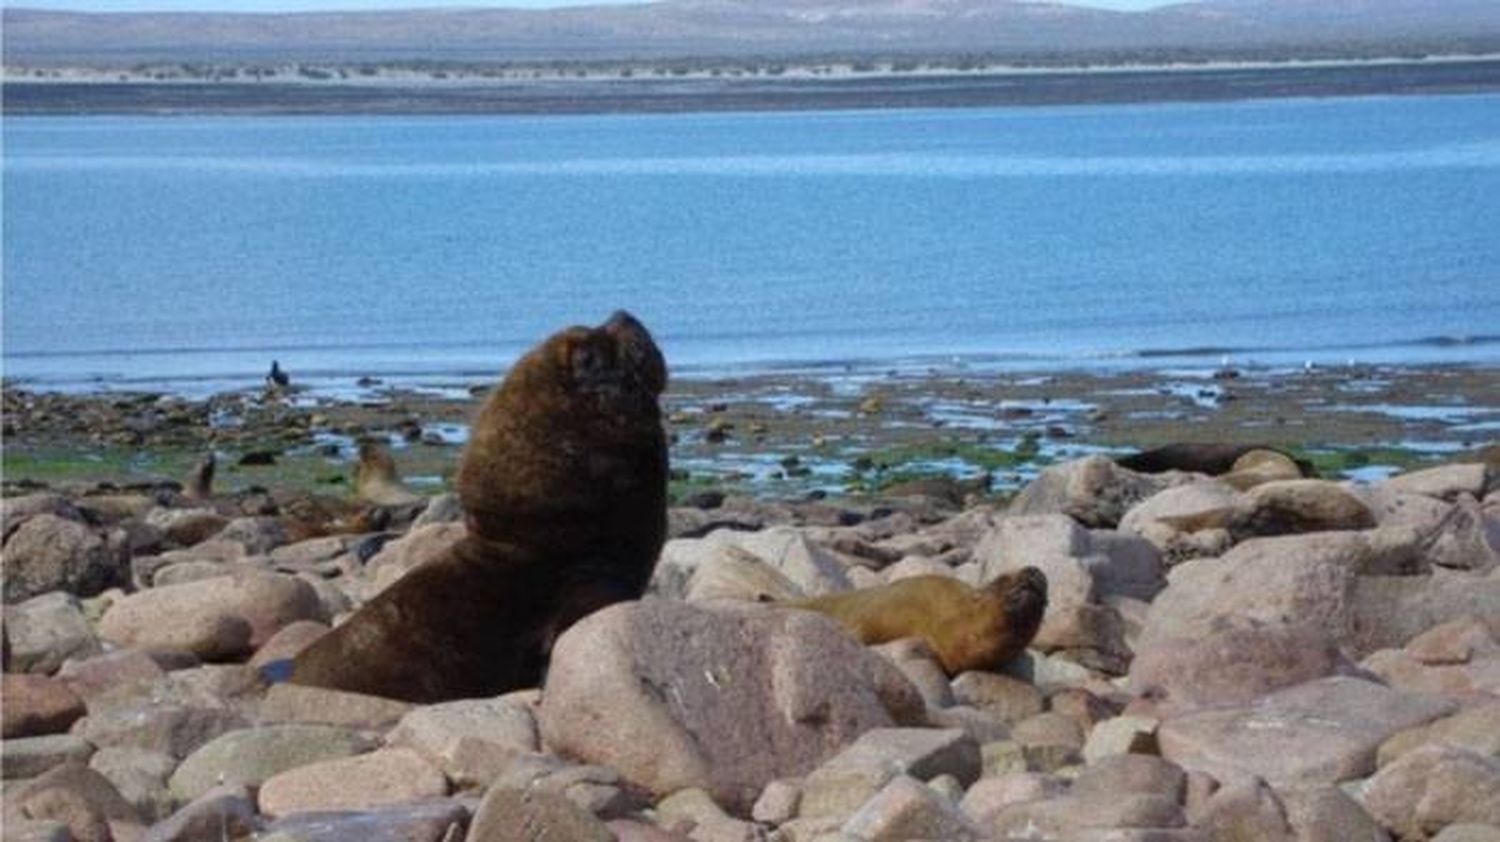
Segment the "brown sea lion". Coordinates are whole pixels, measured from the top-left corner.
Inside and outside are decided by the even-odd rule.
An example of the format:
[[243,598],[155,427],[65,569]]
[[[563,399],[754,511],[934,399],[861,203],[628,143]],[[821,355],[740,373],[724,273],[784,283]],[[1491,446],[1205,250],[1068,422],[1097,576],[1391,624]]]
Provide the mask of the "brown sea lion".
[[185,479],[183,485],[183,494],[188,500],[201,501],[210,499],[213,494],[212,488],[216,467],[216,455],[210,451],[199,459]]
[[477,416],[457,474],[458,493],[466,511],[466,534],[444,555],[413,570],[295,658],[290,681],[424,703],[497,694],[538,683],[552,639],[575,620],[610,603],[641,595],[666,535],[667,448],[657,400],[666,383],[665,361],[643,325],[622,311],[597,328],[574,327],[559,332],[520,359]]
[[909,637],[920,638],[934,651],[947,674],[955,675],[968,670],[995,670],[1021,653],[1037,633],[1047,605],[1047,583],[1044,574],[1033,566],[1002,575],[984,587],[974,588],[954,578],[937,575],[914,576],[883,585],[788,604],[793,607],[817,611],[838,620],[855,638],[868,645]]
[[422,502],[424,498],[410,490],[401,479],[394,460],[386,446],[372,440],[360,442],[354,480],[354,493],[357,500],[379,506],[400,506]]
[[1114,459],[1116,464],[1134,471],[1154,474],[1174,470],[1193,472],[1217,476],[1233,471],[1237,461],[1251,451],[1264,450],[1279,453],[1294,461],[1304,477],[1317,477],[1317,471],[1311,463],[1264,444],[1243,445],[1222,443],[1183,442],[1170,444]]

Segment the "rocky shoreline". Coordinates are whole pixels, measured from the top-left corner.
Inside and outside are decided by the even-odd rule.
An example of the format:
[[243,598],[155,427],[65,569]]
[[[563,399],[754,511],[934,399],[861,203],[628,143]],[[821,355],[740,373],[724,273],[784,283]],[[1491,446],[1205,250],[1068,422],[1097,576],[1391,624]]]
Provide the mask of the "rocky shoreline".
[[[1012,373],[941,367],[675,379],[663,401],[672,448],[673,494],[682,501],[702,492],[773,499],[876,494],[911,481],[961,480],[953,494],[1010,495],[1050,464],[1097,453],[1123,453],[1183,439],[1278,446],[1311,460],[1326,478],[1377,479],[1393,473],[1479,454],[1500,432],[1500,390],[1494,369],[1481,367],[1383,367]],[[209,451],[220,457],[220,489],[227,493],[292,492],[346,498],[359,440],[373,438],[391,446],[401,475],[420,493],[445,491],[485,387],[463,382],[419,387],[364,380],[321,391],[232,391],[200,400],[159,393],[57,394],[9,386],[3,392],[5,495],[52,489],[70,493],[172,487]]]
[[[671,530],[646,599],[593,614],[559,638],[544,688],[428,706],[277,682],[279,664],[464,531],[456,498],[442,493],[379,531],[299,536],[312,496],[243,488],[197,500],[164,483],[56,485],[4,500],[4,800],[6,840],[503,840],[532,838],[654,840],[1497,840],[1500,824],[1500,466],[1462,459],[1373,481],[1131,472],[1103,456],[1058,454],[1003,502],[932,479],[887,487],[882,498],[770,499],[698,489],[669,511]],[[826,618],[774,603],[930,574],[978,584],[1027,565],[1047,576],[1051,603],[1032,647],[1002,671],[946,675],[928,648],[913,639],[863,648]],[[205,418],[219,448],[248,447],[280,429],[284,448],[363,423],[382,433],[411,409],[394,401],[369,408],[249,396],[199,405],[154,397],[56,399],[6,392],[7,445],[43,446],[49,436],[130,435],[131,446],[200,449]],[[907,432],[955,415],[935,381],[885,377],[854,387],[781,381],[679,386],[667,401],[679,447],[722,447],[743,437],[856,436],[863,425]],[[1206,377],[1196,383],[1240,398],[1171,397],[1119,379],[1006,378],[1008,395],[1048,389],[1041,416],[992,412],[993,420],[1050,426],[1047,405],[1063,402],[1094,432],[1142,402],[1209,419],[1194,431],[1289,408],[1334,384],[1315,373]],[[1373,406],[1401,392],[1430,401],[1469,389],[1482,407],[1488,375],[1459,369],[1406,378],[1371,371]],[[792,423],[826,409],[786,395],[821,389],[852,410],[825,428]],[[1313,408],[1248,433],[1267,434],[1330,414]],[[1126,392],[1108,407],[1064,397]],[[1353,423],[1388,424],[1390,413],[1348,414]],[[789,410],[762,417],[774,396]]]

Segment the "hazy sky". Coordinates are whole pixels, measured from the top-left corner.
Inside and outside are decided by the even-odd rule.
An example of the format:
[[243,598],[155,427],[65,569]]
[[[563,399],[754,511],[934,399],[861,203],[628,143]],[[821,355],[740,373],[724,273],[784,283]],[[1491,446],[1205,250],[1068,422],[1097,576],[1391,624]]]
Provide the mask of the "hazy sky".
[[[480,0],[0,0],[0,6],[58,9],[98,12],[115,11],[253,11],[257,12],[434,7],[492,6],[539,8],[572,5],[588,5],[634,3],[641,0],[502,0],[495,2]],[[1120,9],[1140,9],[1163,5],[1168,0],[1066,0],[1075,4]]]

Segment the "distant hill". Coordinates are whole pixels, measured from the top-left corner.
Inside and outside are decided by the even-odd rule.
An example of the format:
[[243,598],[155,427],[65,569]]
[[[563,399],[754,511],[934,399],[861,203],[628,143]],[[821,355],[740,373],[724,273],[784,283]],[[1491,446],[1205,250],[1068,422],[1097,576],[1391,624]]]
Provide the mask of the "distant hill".
[[662,0],[656,3],[533,10],[495,8],[279,14],[203,13],[80,13],[8,8],[2,12],[6,64],[117,63],[135,61],[366,61],[385,60],[490,61],[882,53],[976,52],[994,55],[1123,50],[1207,50],[1386,45],[1390,48],[1460,49],[1500,39],[1500,3],[1495,0],[1205,0],[1141,12],[1115,12],[1058,3],[1011,0]]

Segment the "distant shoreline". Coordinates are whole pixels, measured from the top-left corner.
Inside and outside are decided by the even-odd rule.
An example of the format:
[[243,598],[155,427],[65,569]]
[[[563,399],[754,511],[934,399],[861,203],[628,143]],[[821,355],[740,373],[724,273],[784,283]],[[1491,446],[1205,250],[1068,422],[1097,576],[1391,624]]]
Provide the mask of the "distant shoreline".
[[40,80],[8,73],[3,85],[5,115],[170,114],[393,114],[555,114],[1012,106],[1245,100],[1267,98],[1480,93],[1500,91],[1500,56],[1394,59],[1055,68],[1002,67],[978,71],[842,72],[806,73],[794,69],[775,75],[728,77],[699,74],[659,77],[508,78],[392,76],[357,79],[324,78],[274,81],[150,80],[100,71],[75,71]]

